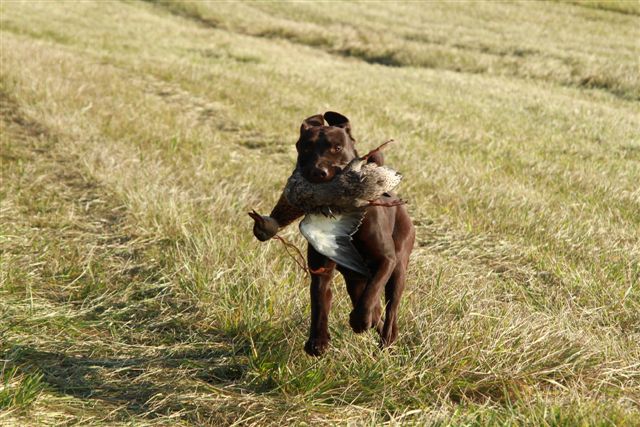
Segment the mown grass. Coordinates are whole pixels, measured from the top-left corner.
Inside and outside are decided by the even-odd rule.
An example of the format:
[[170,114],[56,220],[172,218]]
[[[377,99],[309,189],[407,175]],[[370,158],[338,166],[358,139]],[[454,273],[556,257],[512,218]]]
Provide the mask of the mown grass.
[[[442,425],[635,425],[640,414],[640,203],[639,19],[632,4],[500,3],[347,3],[343,4],[144,2],[2,2],[1,7],[2,261],[0,295],[1,425],[176,425],[344,423],[412,423]],[[419,232],[400,318],[401,335],[396,347],[381,353],[373,334],[355,335],[348,329],[349,300],[337,279],[331,323],[332,347],[326,357],[312,360],[302,353],[310,312],[306,280],[280,246],[253,240],[247,209],[269,210],[294,164],[296,131],[303,117],[333,108],[350,117],[362,150],[391,137],[401,142],[388,152],[387,161],[407,176],[402,188]],[[302,247],[302,240],[293,226],[283,233]]]

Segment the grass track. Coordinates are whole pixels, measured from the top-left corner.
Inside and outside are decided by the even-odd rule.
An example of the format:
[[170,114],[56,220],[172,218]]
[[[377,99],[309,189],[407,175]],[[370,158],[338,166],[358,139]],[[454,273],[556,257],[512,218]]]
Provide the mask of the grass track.
[[[401,3],[363,3],[327,4],[139,2],[4,2],[0,6],[2,60],[0,96],[2,146],[0,328],[0,425],[177,425],[341,423],[371,424],[412,422],[445,425],[527,424],[532,425],[636,425],[640,415],[640,137],[640,11],[635,2]],[[388,152],[388,161],[408,177],[401,187],[419,231],[400,319],[402,336],[390,352],[378,352],[374,335],[354,336],[348,328],[349,301],[338,279],[331,322],[332,348],[320,361],[302,355],[309,313],[305,279],[276,243],[258,244],[252,237],[246,209],[269,210],[294,164],[296,130],[304,117],[333,108],[351,118],[358,143],[365,150],[392,136],[400,142]],[[294,226],[284,235],[303,246]]]

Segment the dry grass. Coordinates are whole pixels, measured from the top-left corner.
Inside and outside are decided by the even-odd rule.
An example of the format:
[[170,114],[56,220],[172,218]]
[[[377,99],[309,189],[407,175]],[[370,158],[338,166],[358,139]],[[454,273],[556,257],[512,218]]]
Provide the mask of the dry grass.
[[[412,423],[442,425],[635,425],[640,416],[640,145],[639,15],[631,2],[545,3],[348,3],[344,4],[105,2],[6,2],[1,3],[0,129],[2,137],[0,332],[0,425],[88,425],[349,424]],[[293,166],[296,131],[302,118],[329,108],[350,116],[358,142],[366,149],[391,136],[401,142],[388,153],[388,162],[408,176],[402,187],[419,231],[407,291],[401,310],[401,338],[392,350],[379,352],[374,335],[355,336],[348,328],[349,300],[339,280],[331,322],[332,348],[324,359],[308,359],[302,350],[309,321],[308,293],[302,275],[277,243],[260,244],[252,238],[247,208],[269,209]],[[284,235],[303,246],[293,226]]]

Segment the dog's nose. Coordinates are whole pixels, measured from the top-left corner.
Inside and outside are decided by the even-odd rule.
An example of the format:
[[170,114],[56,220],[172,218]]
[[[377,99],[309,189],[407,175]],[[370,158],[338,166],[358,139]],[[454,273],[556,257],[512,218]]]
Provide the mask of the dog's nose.
[[327,168],[323,167],[317,167],[319,168],[315,168],[312,172],[312,177],[313,179],[318,181],[322,181],[326,180],[329,175],[329,172]]

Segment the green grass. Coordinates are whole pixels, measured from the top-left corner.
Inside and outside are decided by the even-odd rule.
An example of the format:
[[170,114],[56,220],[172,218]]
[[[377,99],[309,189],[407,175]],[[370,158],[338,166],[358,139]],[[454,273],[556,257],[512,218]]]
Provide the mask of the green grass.
[[42,390],[42,374],[18,374],[18,367],[13,367],[3,369],[0,373],[0,410],[17,410],[28,406],[35,401]]
[[[637,425],[640,418],[640,235],[640,16],[635,2],[393,3],[17,2],[1,2],[0,122],[2,174],[0,221],[0,425],[402,424],[459,425]],[[266,212],[274,204],[294,164],[297,130],[304,117],[331,109],[349,116],[362,152],[392,137],[399,142],[387,152],[387,162],[407,176],[401,187],[419,232],[400,314],[400,337],[393,349],[379,351],[375,334],[353,335],[348,326],[349,300],[341,279],[336,279],[330,325],[332,341],[328,355],[316,360],[303,354],[310,312],[306,279],[277,242],[259,244],[252,236],[248,209]],[[294,225],[282,233],[302,248],[303,241]]]

